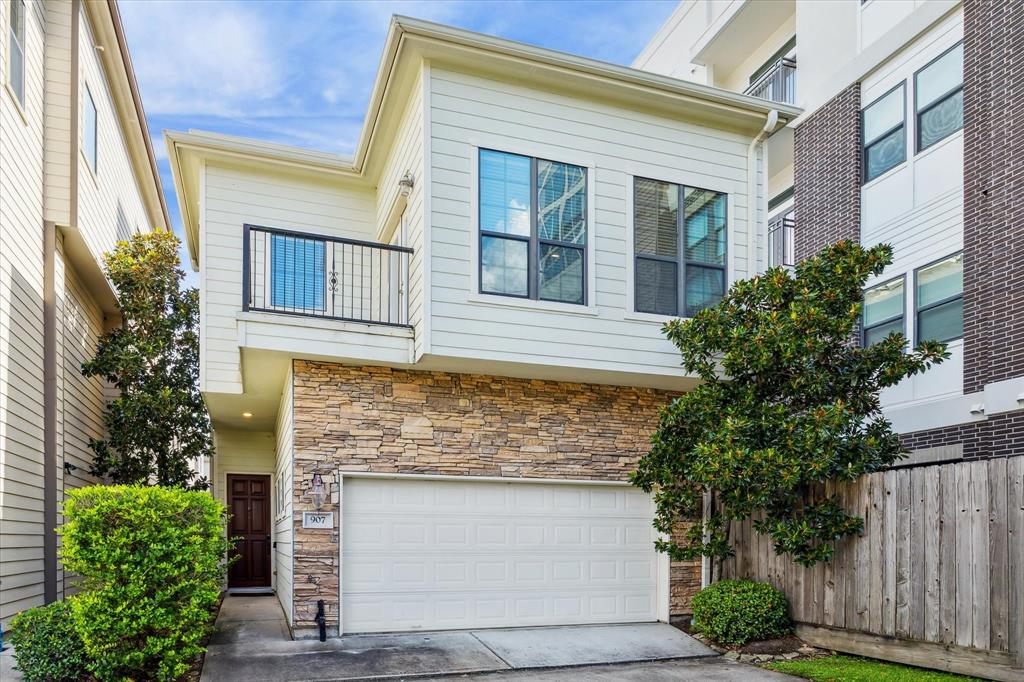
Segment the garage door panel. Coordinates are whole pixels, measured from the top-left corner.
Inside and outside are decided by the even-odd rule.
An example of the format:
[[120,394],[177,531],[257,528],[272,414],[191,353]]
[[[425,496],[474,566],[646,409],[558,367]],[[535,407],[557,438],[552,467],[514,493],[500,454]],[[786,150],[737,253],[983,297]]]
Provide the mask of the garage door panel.
[[654,548],[653,507],[650,497],[633,488],[578,485],[344,478],[342,492],[342,619],[344,632],[363,632],[645,621],[656,620],[658,561]]
[[452,587],[474,589],[503,588],[510,580],[531,585],[557,584],[576,589],[582,580],[591,588],[608,587],[655,588],[657,570],[656,559],[652,557],[606,559],[582,557],[559,557],[541,558],[528,554],[501,556],[478,554],[455,557],[440,556],[406,557],[348,557],[344,563],[343,577],[345,592],[350,594],[366,591],[385,592],[391,587],[436,592],[450,591]]

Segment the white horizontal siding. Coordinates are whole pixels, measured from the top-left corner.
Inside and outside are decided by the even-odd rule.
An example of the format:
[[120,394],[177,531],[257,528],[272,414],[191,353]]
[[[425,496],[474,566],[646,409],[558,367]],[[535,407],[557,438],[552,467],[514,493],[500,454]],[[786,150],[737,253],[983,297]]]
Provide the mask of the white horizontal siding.
[[292,373],[289,365],[278,409],[275,431],[276,459],[276,476],[285,493],[283,503],[280,508],[275,509],[274,526],[276,592],[289,624],[294,623],[293,610],[293,499],[295,494],[294,485],[293,450],[293,430]]
[[45,75],[44,71],[45,11],[42,3],[29,0],[26,14],[25,61],[25,106],[20,109],[6,85],[10,57],[8,4],[4,3],[0,15],[0,34],[4,43],[0,51],[0,626],[7,627],[14,613],[43,602],[43,353],[43,245],[44,109]]
[[209,165],[202,174],[200,273],[203,346],[201,369],[201,387],[208,392],[242,393],[242,386],[237,315],[241,311],[243,270],[243,225],[248,224],[371,241],[375,239],[375,196],[372,188],[350,183],[316,182],[308,179],[258,170]]
[[[650,177],[726,191],[730,196],[730,278],[747,276],[747,138],[733,133],[600,103],[433,67],[430,80],[431,270],[431,355],[651,374],[680,374],[678,352],[661,336],[660,323],[630,318],[627,246],[630,240],[632,176]],[[589,206],[588,249],[593,249],[594,288],[587,293],[594,307],[565,312],[481,302],[472,290],[477,220],[473,213],[475,147],[490,147],[592,166],[593,205]]]
[[[77,225],[96,260],[100,262],[104,253],[111,251],[118,239],[126,239],[136,232],[148,232],[151,227],[147,215],[105,73],[89,27],[89,22],[83,6],[80,17],[79,64],[80,69],[78,110],[74,114],[78,119],[78,221]],[[83,152],[84,128],[83,116],[87,87],[95,103],[97,112],[97,168],[94,174]]]

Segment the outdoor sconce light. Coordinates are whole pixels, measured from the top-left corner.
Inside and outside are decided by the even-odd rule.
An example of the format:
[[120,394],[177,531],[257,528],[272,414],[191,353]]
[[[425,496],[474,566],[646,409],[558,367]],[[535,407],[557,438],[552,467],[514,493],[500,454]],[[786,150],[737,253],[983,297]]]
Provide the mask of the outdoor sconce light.
[[315,473],[312,480],[311,489],[311,494],[313,502],[317,510],[322,509],[326,501],[327,496],[327,492],[324,486],[322,477],[319,473]]

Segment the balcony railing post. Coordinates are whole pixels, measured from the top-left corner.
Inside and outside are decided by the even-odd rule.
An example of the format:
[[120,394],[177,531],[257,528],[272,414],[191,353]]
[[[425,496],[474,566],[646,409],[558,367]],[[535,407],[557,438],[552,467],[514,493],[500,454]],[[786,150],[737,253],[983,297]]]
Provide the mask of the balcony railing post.
[[243,277],[242,288],[242,311],[248,311],[250,306],[251,288],[251,266],[252,260],[250,246],[250,226],[246,223],[243,227],[243,268],[242,273]]

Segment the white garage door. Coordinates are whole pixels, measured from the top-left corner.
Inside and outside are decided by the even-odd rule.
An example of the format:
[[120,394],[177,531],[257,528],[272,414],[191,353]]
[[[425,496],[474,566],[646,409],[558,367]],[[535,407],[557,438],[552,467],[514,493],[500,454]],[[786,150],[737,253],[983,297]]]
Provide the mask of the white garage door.
[[656,621],[657,617],[659,557],[653,548],[653,505],[649,497],[633,487],[345,477],[342,488],[342,628],[345,633],[567,624]]

